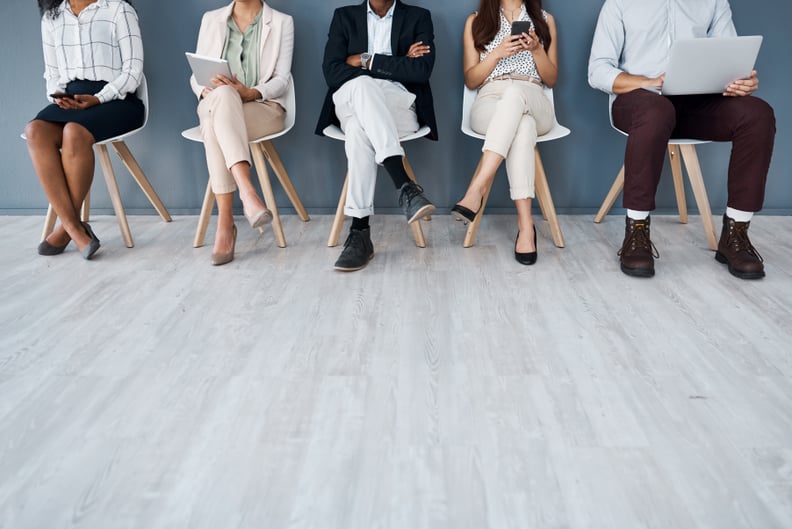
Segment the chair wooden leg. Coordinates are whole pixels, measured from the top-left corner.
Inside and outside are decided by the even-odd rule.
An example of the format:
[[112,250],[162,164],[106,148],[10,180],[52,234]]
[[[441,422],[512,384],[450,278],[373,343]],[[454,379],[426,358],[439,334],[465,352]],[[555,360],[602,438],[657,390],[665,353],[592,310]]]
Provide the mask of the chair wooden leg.
[[669,158],[672,171],[674,185],[680,219],[680,223],[687,224],[688,219],[684,183],[679,150],[677,144],[669,144],[668,147]]
[[679,145],[691,185],[704,226],[710,249],[714,251],[717,250],[718,241],[714,222],[699,162],[694,145]]
[[[405,155],[403,158],[403,163],[405,171],[410,179],[413,183],[418,184],[414,171],[411,165],[407,156]],[[427,215],[422,218],[426,221],[431,221],[431,215]]]
[[600,223],[611,209],[617,198],[622,191],[624,186],[624,175],[625,169],[623,164],[609,191],[594,219],[594,223]]
[[90,216],[90,202],[91,194],[89,190],[84,199],[81,210],[82,218],[83,222],[89,222]]
[[134,247],[134,243],[131,234],[119,190],[106,145],[96,145],[99,152],[99,159],[106,182],[109,194],[125,243],[128,248]]
[[555,246],[559,248],[564,248],[565,244],[558,218],[550,191],[545,172],[538,148],[535,148],[535,158],[536,176],[535,180],[536,194],[542,211],[550,227]]
[[172,220],[167,210],[155,191],[134,157],[129,149],[123,141],[112,143],[113,148],[148,199],[164,221],[169,222]]
[[266,205],[271,211],[273,216],[272,225],[277,245],[281,248],[285,248],[287,245],[282,225],[268,172],[265,158],[263,152],[263,147],[259,144],[252,144],[251,148],[256,166],[256,169]]
[[337,246],[341,231],[343,227],[344,219],[344,209],[347,193],[348,192],[349,178],[348,173],[345,178],[334,219],[332,225],[330,234],[327,243],[328,247],[333,247]]
[[[490,195],[492,184],[491,182],[483,197],[480,208],[473,222],[468,224],[466,233],[463,244],[464,249],[472,247],[475,243],[478,229],[484,214],[484,211]],[[480,161],[474,173],[474,178],[479,172],[481,167],[481,163]]]
[[41,241],[44,241],[53,231],[57,220],[57,216],[51,204],[49,203],[41,238]]
[[193,246],[194,248],[198,248],[204,245],[205,237],[207,231],[215,201],[215,196],[211,187],[211,182],[208,182],[202,206]]
[[307,212],[296,191],[289,176],[282,163],[277,151],[271,141],[267,141],[260,144],[264,154],[271,166],[275,174],[282,186],[301,220],[305,222],[309,221],[310,217]]
[[420,248],[426,248],[426,242],[422,228],[421,223],[421,219],[419,219],[414,222],[410,224],[416,246]]

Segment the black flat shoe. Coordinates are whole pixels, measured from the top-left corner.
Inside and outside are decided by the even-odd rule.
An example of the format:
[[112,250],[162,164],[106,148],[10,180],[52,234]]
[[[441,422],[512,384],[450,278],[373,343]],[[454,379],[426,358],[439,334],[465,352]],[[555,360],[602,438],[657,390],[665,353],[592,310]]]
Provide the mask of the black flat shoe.
[[483,204],[483,197],[479,209],[479,210],[475,212],[466,207],[459,204],[455,204],[451,209],[451,213],[457,221],[461,221],[466,224],[473,222],[481,209],[481,205]]
[[45,238],[38,246],[37,250],[39,255],[46,256],[53,256],[58,255],[64,252],[70,241],[62,246],[56,246],[49,243]]
[[92,230],[90,225],[86,222],[81,222],[82,225],[88,235],[91,239],[88,245],[82,250],[81,254],[85,260],[91,260],[94,255],[100,247],[100,242],[98,238]]
[[[519,235],[519,230],[517,236],[515,240],[515,258],[517,262],[523,265],[532,265],[537,262],[538,254],[536,249],[533,252],[525,253],[521,253],[516,251],[517,242]],[[536,248],[537,237],[535,225],[533,229],[534,235],[534,244]]]

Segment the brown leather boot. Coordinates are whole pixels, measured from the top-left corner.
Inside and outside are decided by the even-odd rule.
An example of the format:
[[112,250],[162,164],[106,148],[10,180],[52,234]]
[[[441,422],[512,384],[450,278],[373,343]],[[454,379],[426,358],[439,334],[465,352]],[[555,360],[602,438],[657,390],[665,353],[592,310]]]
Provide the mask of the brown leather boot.
[[751,222],[737,222],[724,214],[722,232],[715,257],[717,261],[728,265],[728,269],[731,274],[742,279],[759,279],[765,277],[763,259],[751,243],[748,236],[748,229]]
[[625,274],[636,277],[654,277],[654,257],[659,258],[659,254],[650,239],[650,218],[643,220],[636,220],[626,217],[625,237],[622,247],[618,253],[620,259],[621,269]]

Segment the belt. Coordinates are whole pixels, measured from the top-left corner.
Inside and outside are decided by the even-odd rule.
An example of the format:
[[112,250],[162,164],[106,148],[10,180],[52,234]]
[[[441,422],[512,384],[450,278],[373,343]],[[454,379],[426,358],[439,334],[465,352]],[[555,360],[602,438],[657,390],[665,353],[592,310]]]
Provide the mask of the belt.
[[487,80],[484,84],[493,81],[506,80],[510,80],[527,81],[541,86],[542,84],[541,80],[537,78],[529,76],[516,74],[504,74]]

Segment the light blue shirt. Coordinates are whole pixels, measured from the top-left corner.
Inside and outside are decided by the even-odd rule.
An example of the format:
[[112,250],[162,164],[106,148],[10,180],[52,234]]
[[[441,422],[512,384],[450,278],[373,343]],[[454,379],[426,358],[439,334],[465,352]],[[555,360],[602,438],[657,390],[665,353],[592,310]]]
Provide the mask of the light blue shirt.
[[676,39],[737,36],[728,0],[606,0],[601,10],[594,37],[589,62],[588,75],[589,85],[612,95],[615,78],[622,72],[654,78],[665,72],[671,45]]
[[368,53],[375,55],[378,54],[392,56],[392,51],[391,38],[393,18],[396,2],[394,2],[384,17],[380,17],[373,11],[369,2],[367,5]]

